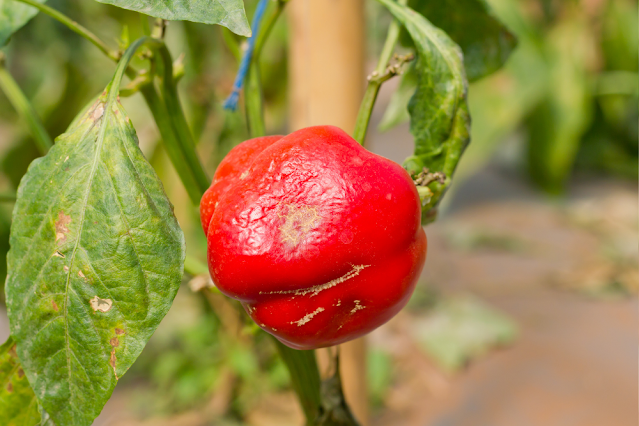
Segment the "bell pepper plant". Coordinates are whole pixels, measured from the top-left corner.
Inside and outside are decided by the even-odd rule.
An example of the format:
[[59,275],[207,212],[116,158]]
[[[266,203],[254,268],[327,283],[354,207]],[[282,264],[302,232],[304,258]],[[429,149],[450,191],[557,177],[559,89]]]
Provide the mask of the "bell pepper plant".
[[[341,395],[339,375],[333,378],[334,393],[322,391],[313,349],[335,345],[364,335],[389,320],[407,303],[424,266],[427,243],[423,226],[433,220],[469,138],[470,120],[467,103],[468,77],[478,78],[500,68],[515,44],[512,35],[495,19],[484,0],[440,2],[376,0],[393,17],[376,68],[370,75],[352,136],[331,125],[312,126],[283,136],[267,136],[259,63],[261,52],[287,1],[258,0],[250,27],[241,0],[97,0],[140,14],[139,38],[131,42],[125,29],[115,49],[79,22],[39,0],[2,0],[0,8],[0,48],[38,12],[58,21],[117,63],[111,81],[84,107],[63,106],[78,116],[63,123],[69,128],[53,140],[4,61],[20,49],[0,51],[0,87],[27,126],[42,156],[31,163],[14,194],[0,195],[0,202],[15,202],[9,240],[5,293],[11,335],[0,348],[0,425],[87,426],[99,415],[119,380],[131,367],[170,308],[185,275],[202,277],[208,269],[215,286],[199,292],[217,310],[210,296],[217,290],[241,303],[250,318],[273,337],[303,407],[307,425],[329,425],[339,417],[344,425],[356,425]],[[223,25],[229,51],[237,54],[239,70],[225,108],[244,106],[250,139],[233,147],[214,172],[202,162],[195,145],[209,143],[192,130],[193,115],[207,116],[195,106],[185,115],[177,86],[186,69],[181,56],[173,56],[165,40],[168,19]],[[158,129],[162,145],[195,210],[199,206],[207,253],[185,245],[185,237],[161,181],[139,147],[135,129],[119,98],[141,94]],[[410,84],[398,86],[403,112],[408,111],[415,152],[401,166],[362,147],[380,85],[397,75],[410,75]],[[399,39],[411,53],[399,56],[393,53]],[[242,55],[236,38],[230,32],[249,38]],[[42,19],[23,30],[38,33]],[[204,64],[193,72],[202,76],[210,72]]]

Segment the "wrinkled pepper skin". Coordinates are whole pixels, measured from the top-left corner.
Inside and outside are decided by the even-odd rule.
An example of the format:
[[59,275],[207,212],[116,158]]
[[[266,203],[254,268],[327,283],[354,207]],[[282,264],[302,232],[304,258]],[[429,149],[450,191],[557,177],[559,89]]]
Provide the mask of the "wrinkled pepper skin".
[[427,242],[420,221],[420,201],[412,180],[401,166],[366,150],[342,130],[332,126],[316,126],[303,129],[286,136],[270,136],[249,140],[235,147],[219,166],[212,185],[201,200],[201,219],[208,242],[208,264],[213,281],[222,293],[241,301],[246,311],[259,326],[285,344],[296,349],[310,349],[334,345],[362,336],[388,321],[407,303],[425,261]]

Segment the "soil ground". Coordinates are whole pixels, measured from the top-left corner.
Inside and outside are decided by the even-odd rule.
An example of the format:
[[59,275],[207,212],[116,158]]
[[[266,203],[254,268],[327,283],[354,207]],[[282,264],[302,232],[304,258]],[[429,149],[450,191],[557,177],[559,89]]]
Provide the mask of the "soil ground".
[[[591,426],[606,425],[629,426],[637,424],[637,297],[623,298],[589,297],[584,294],[591,279],[606,261],[598,254],[601,250],[601,236],[572,222],[566,212],[598,200],[613,208],[624,209],[628,227],[619,237],[628,237],[636,258],[637,189],[609,182],[595,185],[590,182],[583,182],[572,190],[576,195],[564,206],[551,205],[538,199],[486,199],[458,210],[429,229],[429,253],[424,275],[425,282],[446,294],[471,293],[516,321],[520,330],[519,338],[509,347],[494,351],[473,362],[464,370],[452,375],[442,374],[409,338],[411,325],[415,320],[406,313],[372,335],[372,344],[383,347],[395,339],[396,364],[401,370],[383,408],[374,419],[373,425],[486,426]],[[513,237],[528,248],[522,250],[482,249],[461,251],[452,247],[445,234],[457,227]],[[476,178],[484,183],[496,181],[490,171]],[[637,275],[628,278],[639,285]]]

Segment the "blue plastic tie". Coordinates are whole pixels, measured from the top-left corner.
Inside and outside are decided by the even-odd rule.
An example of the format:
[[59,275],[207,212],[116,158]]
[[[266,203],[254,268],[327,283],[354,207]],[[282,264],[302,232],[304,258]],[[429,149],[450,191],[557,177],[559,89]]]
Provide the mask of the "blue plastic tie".
[[223,108],[228,110],[235,111],[239,100],[239,95],[243,85],[251,60],[259,30],[260,25],[269,0],[260,0],[257,6],[252,22],[252,35],[249,39],[247,48],[242,57],[238,71],[234,83],[232,92],[223,104]]

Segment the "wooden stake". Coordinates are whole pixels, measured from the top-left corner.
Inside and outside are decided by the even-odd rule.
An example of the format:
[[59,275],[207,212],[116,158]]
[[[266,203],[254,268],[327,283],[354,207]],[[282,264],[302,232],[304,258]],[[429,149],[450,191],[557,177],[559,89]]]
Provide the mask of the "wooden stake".
[[[352,134],[365,87],[364,61],[365,57],[364,6],[363,0],[294,0],[289,3],[288,8],[290,42],[289,62],[290,94],[290,128],[294,130],[314,125],[335,125]],[[365,339],[359,339],[341,346],[341,372],[346,399],[354,415],[363,426],[368,425],[368,399],[366,381]],[[321,372],[327,371],[328,357],[325,351],[318,351]]]
[[290,36],[290,125],[292,130],[314,125],[330,124],[340,127],[348,133],[352,132],[365,87],[364,62],[364,9],[362,0],[294,0],[288,4]]

